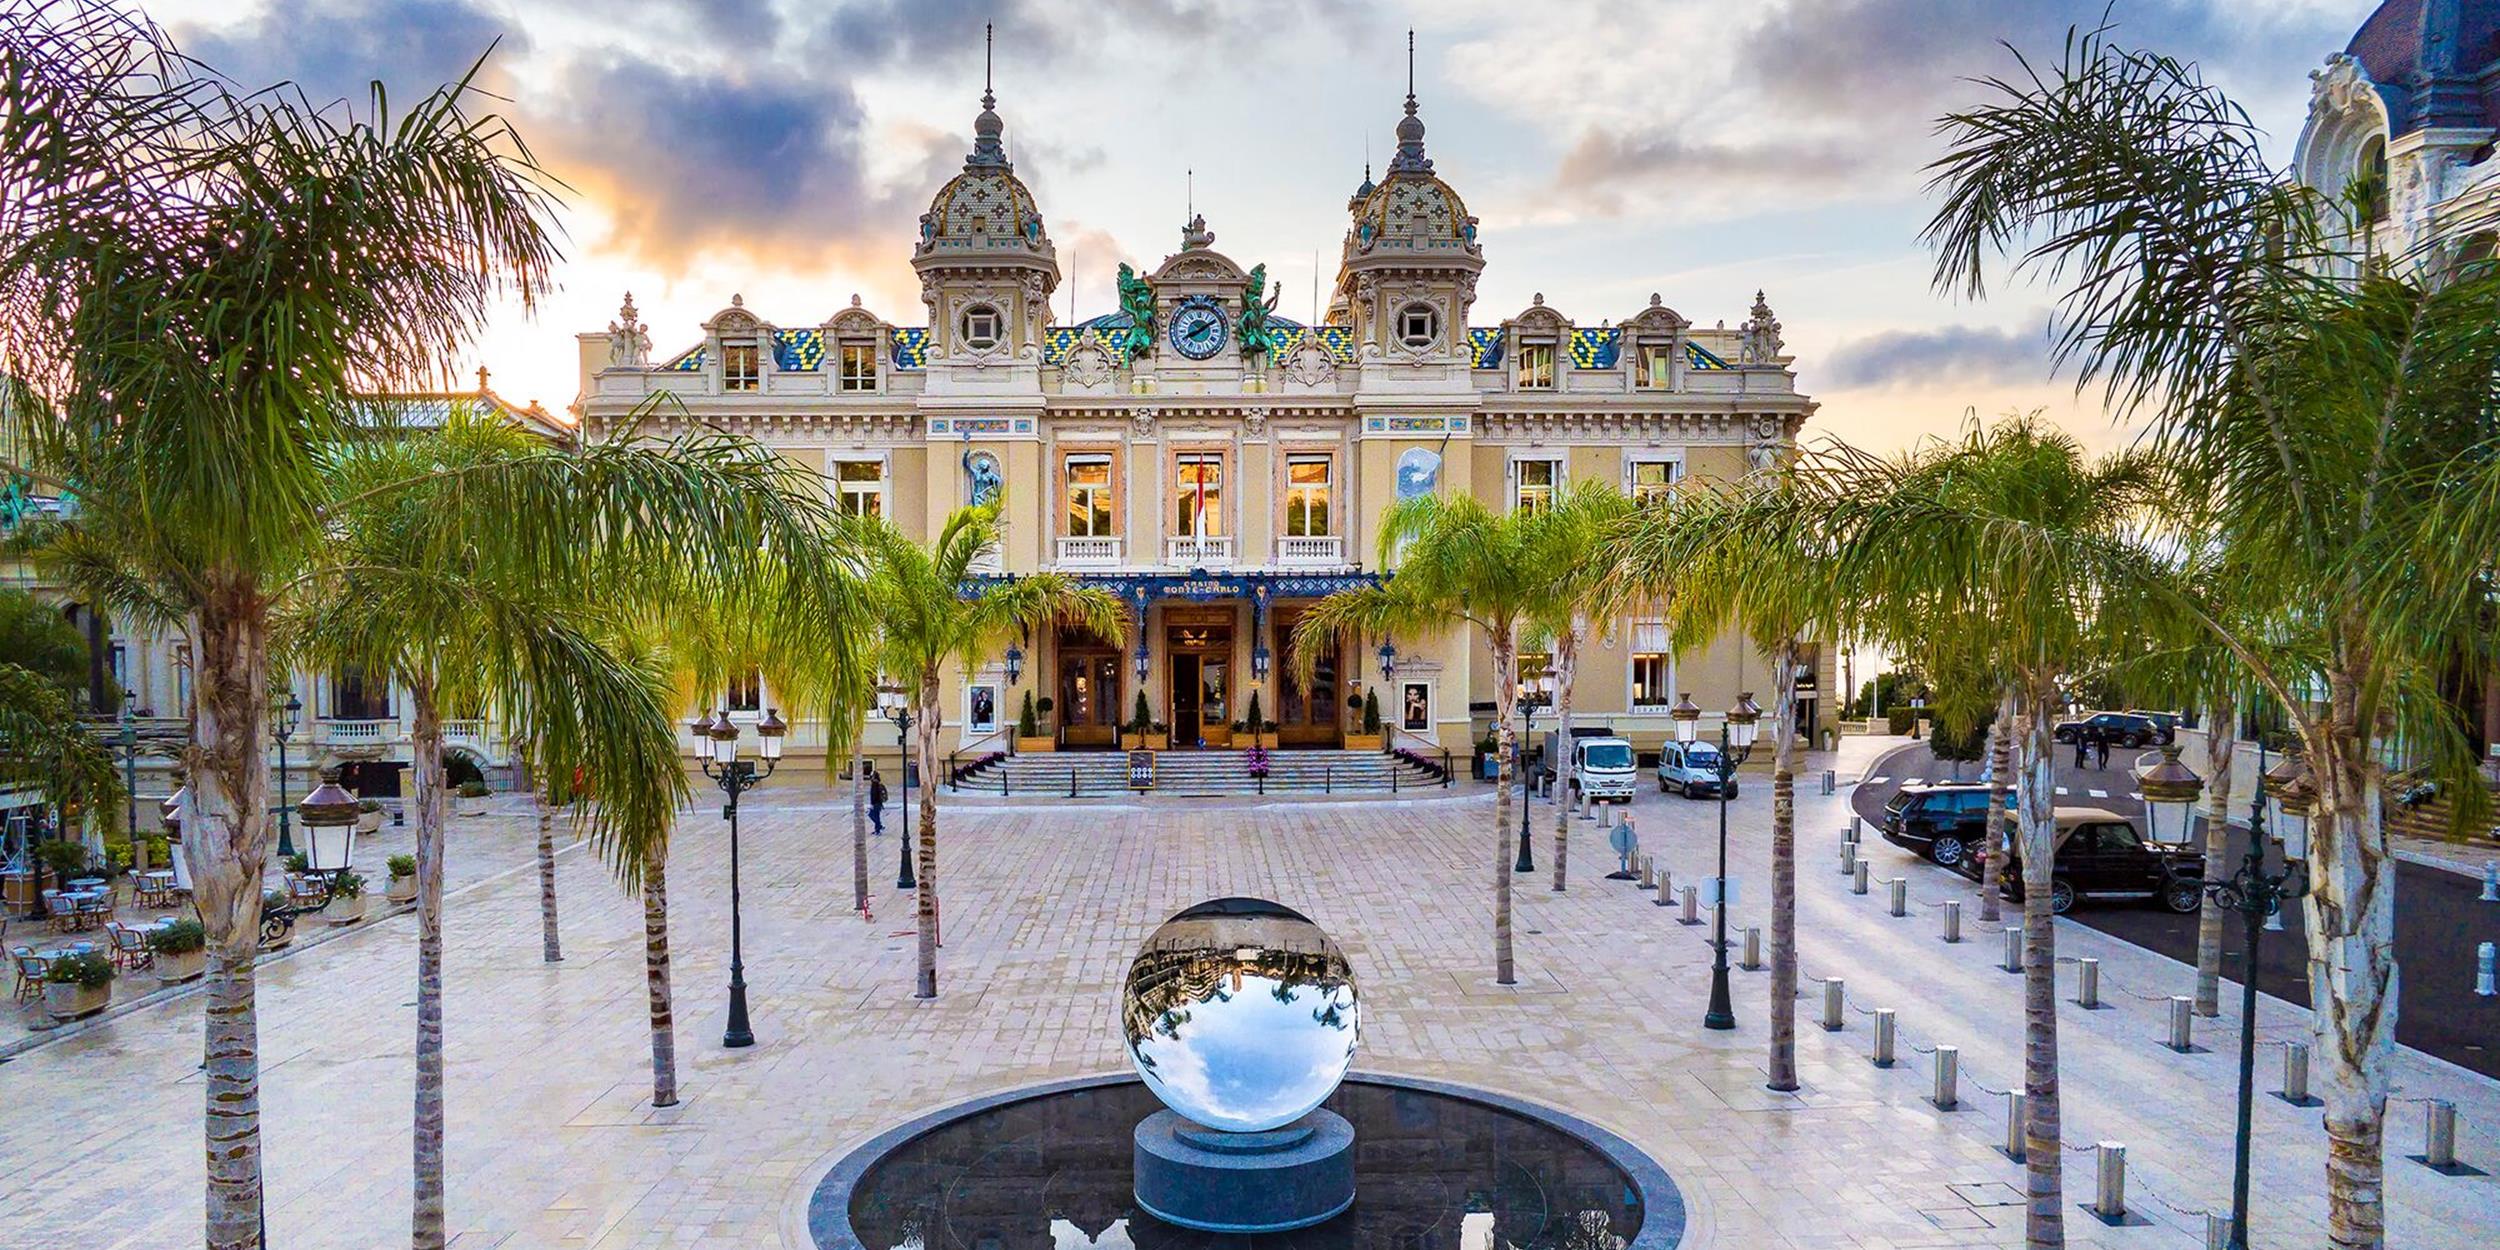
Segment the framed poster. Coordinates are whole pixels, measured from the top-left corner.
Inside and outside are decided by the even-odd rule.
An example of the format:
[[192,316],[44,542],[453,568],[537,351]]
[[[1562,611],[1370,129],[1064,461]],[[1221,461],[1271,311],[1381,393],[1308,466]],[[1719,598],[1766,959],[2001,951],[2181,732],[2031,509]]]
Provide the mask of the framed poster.
[[998,714],[999,694],[996,686],[987,684],[975,684],[967,687],[966,696],[967,703],[966,722],[968,732],[976,734],[994,732],[998,729]]
[[1432,729],[1431,706],[1431,683],[1420,681],[1404,682],[1401,703],[1401,725],[1405,730],[1418,733],[1429,733]]

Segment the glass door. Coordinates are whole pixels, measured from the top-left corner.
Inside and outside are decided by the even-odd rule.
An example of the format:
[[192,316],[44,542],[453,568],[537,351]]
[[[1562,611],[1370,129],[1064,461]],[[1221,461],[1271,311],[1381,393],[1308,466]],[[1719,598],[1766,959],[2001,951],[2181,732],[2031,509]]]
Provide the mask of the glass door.
[[1063,652],[1060,663],[1059,715],[1066,747],[1116,747],[1121,689],[1119,656],[1114,652]]

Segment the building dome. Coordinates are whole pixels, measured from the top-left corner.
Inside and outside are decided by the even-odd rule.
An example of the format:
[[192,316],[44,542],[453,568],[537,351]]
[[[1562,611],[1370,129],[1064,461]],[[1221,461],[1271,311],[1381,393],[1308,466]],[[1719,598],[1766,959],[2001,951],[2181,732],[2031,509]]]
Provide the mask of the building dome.
[[1354,251],[1363,252],[1386,249],[1475,254],[1480,251],[1476,239],[1476,219],[1469,214],[1460,195],[1442,179],[1428,172],[1407,173],[1394,170],[1356,206],[1352,243]]
[[920,222],[921,234],[914,259],[946,255],[974,255],[1003,252],[1053,257],[1054,251],[1031,191],[1016,175],[1002,144],[1003,122],[995,108],[995,96],[986,90],[974,125],[975,143],[960,172],[938,191]]
[[2500,125],[2500,80],[2489,73],[2500,66],[2500,0],[2385,0],[2360,27],[2345,51],[2386,98],[2393,136],[2433,127],[2487,128]]

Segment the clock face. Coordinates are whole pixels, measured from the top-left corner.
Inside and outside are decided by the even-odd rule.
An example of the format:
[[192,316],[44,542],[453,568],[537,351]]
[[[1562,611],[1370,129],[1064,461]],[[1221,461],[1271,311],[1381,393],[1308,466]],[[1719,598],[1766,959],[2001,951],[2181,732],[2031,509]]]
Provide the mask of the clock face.
[[1170,322],[1169,339],[1174,349],[1185,357],[1195,360],[1208,359],[1221,350],[1227,338],[1226,321],[1220,308],[1205,304],[1192,304],[1183,307],[1174,314]]

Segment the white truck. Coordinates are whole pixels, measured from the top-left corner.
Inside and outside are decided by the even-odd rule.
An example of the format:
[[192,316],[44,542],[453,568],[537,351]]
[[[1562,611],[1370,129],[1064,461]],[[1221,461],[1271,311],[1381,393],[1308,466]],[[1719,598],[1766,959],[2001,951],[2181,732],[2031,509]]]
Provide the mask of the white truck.
[[1623,738],[1603,734],[1585,735],[1576,733],[1565,747],[1560,734],[1549,734],[1545,747],[1545,760],[1560,763],[1562,780],[1581,802],[1631,803],[1638,780],[1637,761],[1633,746]]

